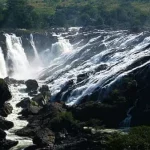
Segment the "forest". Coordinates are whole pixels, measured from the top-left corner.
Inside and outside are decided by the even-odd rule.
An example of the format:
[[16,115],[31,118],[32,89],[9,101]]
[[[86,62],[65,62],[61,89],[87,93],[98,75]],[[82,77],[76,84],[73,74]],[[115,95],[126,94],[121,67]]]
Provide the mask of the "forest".
[[11,28],[42,29],[46,29],[52,27],[59,27],[82,26],[96,26],[101,28],[105,28],[110,27],[118,29],[126,28],[130,29],[131,28],[149,28],[150,18],[149,14],[150,12],[150,4],[149,0],[0,0],[0,28]]

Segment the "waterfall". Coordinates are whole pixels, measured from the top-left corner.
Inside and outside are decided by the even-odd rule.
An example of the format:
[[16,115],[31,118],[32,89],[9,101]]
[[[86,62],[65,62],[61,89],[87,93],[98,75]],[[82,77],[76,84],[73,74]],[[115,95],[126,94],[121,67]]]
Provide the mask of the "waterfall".
[[58,36],[58,42],[57,42],[53,44],[52,45],[52,50],[51,50],[53,54],[67,53],[71,51],[72,51],[72,46],[69,41],[69,40],[62,37],[63,36]]
[[17,79],[26,79],[31,76],[30,71],[30,66],[27,58],[23,48],[22,45],[22,43],[21,38],[15,36],[17,35],[13,34],[10,35],[8,34],[3,34],[6,36],[6,44],[8,52],[7,53],[7,65],[8,71],[10,76]]
[[40,58],[37,50],[34,42],[33,35],[34,34],[30,34],[30,42],[32,47],[34,51],[35,58],[36,60],[40,60]]
[[[101,95],[97,95],[94,100],[103,100],[104,92],[108,89],[119,79],[146,64],[150,63],[150,60],[148,60],[143,63],[136,64],[136,62],[141,60],[150,55],[150,51],[148,46],[150,41],[150,33],[148,32],[135,33],[133,34],[123,30],[117,31],[113,31],[95,30],[93,31],[87,31],[72,35],[62,34],[62,36],[57,36],[59,41],[52,45],[51,54],[57,55],[56,59],[51,62],[48,67],[41,72],[39,79],[45,79],[51,88],[52,95],[56,95],[60,92],[62,88],[68,81],[73,80],[75,84],[70,91],[68,95],[64,100],[69,104],[67,105],[71,105],[81,102],[79,101],[88,95],[92,95],[95,90],[98,90]],[[78,79],[81,74],[85,75],[82,80],[84,82],[78,83]],[[70,39],[72,46],[69,41],[64,39]],[[105,66],[104,68],[101,66]]]
[[7,72],[6,65],[3,53],[1,47],[0,48],[0,78],[8,77],[7,76]]
[[120,124],[121,128],[129,128],[131,123],[132,115],[130,114],[131,110],[135,107],[134,106],[130,108],[129,109],[127,112],[127,116]]
[[58,42],[52,44],[51,49],[47,49],[40,54],[42,55],[40,55],[42,59],[42,61],[46,66],[52,64],[50,63],[55,63],[55,59],[59,59],[59,58],[63,59],[64,57],[64,55],[68,55],[71,51],[72,53],[73,48],[68,39],[66,39],[59,35],[54,35],[57,36],[58,40]]

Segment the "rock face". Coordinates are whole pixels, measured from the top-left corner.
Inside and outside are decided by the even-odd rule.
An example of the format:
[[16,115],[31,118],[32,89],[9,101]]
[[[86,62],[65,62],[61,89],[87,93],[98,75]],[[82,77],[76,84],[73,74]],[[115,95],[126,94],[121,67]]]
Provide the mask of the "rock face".
[[32,79],[28,80],[25,82],[25,83],[27,87],[27,91],[36,91],[38,88],[39,87],[37,81],[35,80],[30,80]]
[[4,80],[2,79],[0,79],[0,149],[3,150],[8,150],[12,147],[17,145],[19,143],[16,141],[6,140],[6,132],[5,134],[4,130],[7,130],[13,127],[14,126],[13,122],[5,120],[6,119],[2,117],[6,117],[11,113],[12,113],[13,108],[12,107],[9,103],[6,102],[11,99],[11,94],[9,90],[8,86]]
[[13,122],[5,120],[3,117],[0,117],[0,128],[3,130],[7,130],[13,127],[14,126]]
[[0,106],[1,108],[4,104],[6,100],[7,102],[10,98],[11,100],[11,96],[12,97],[7,84],[6,83],[3,79],[0,79]]
[[55,141],[55,137],[54,133],[47,128],[45,128],[45,129],[37,131],[33,139],[33,143],[40,147],[42,147],[52,145],[53,146]]
[[0,109],[0,115],[4,117],[6,117],[10,114],[12,113],[13,107],[9,104],[11,103],[4,103],[3,107],[1,108]]

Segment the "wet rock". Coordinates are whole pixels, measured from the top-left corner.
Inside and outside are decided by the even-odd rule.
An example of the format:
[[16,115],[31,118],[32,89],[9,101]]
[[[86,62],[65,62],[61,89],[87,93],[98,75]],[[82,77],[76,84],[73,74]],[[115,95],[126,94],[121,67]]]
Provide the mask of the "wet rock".
[[33,115],[38,114],[41,109],[41,107],[37,106],[30,105],[28,109],[28,113]]
[[6,117],[10,114],[12,113],[13,108],[10,103],[5,103],[1,109],[0,107],[0,115],[4,117]]
[[49,89],[48,85],[42,85],[42,87],[40,87],[39,91],[42,93],[49,91]]
[[47,128],[40,130],[36,132],[36,134],[33,139],[33,143],[40,147],[51,145],[54,145],[55,140],[55,136],[53,132]]
[[42,94],[39,94],[35,96],[32,100],[32,101],[36,102],[39,106],[43,106],[45,102],[44,98]]
[[32,97],[36,96],[38,92],[36,91],[32,91],[27,94]]
[[[60,101],[62,97],[62,94],[65,92],[70,91],[71,91],[73,84],[74,86],[74,81],[72,80],[70,80],[66,82],[59,93],[57,93],[57,95],[55,97],[55,101],[61,102]],[[67,93],[67,95],[70,95],[68,94],[71,92]]]
[[18,107],[27,108],[30,103],[30,98],[25,98],[19,102],[16,106]]
[[13,127],[14,126],[13,122],[5,120],[3,117],[0,117],[0,128],[4,130],[7,130]]
[[18,143],[18,141],[7,140],[3,139],[5,140],[0,141],[0,149],[3,150],[8,150],[12,147],[16,146]]
[[6,135],[6,134],[1,128],[0,130],[0,140],[5,139]]
[[7,84],[16,84],[14,85],[20,84],[24,84],[24,80],[18,80],[8,77],[7,77],[4,79]]
[[6,83],[3,79],[0,79],[0,106],[1,108],[4,104],[6,100],[7,102],[10,98],[11,100],[11,96],[12,97],[7,84]]
[[77,83],[82,81],[86,79],[87,77],[88,79],[88,74],[86,72],[85,74],[81,74],[77,76]]
[[29,79],[31,80],[27,80],[25,83],[27,87],[27,91],[36,91],[38,88],[38,84],[36,80],[35,80]]

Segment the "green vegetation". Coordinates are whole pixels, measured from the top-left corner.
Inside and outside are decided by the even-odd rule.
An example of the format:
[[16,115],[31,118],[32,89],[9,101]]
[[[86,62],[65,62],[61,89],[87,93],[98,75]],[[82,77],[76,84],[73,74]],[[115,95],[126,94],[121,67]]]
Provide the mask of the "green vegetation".
[[92,26],[107,27],[126,28],[124,27],[130,28],[134,28],[149,27],[150,19],[149,15],[150,11],[150,2],[147,0],[107,0],[0,0],[0,28],[27,28],[31,29],[35,28],[39,29],[40,28],[59,27],[78,26]]
[[126,150],[124,149],[129,150],[149,150],[150,148],[150,127],[144,126],[139,126],[141,127],[137,127],[131,128],[128,134],[115,133],[111,135],[109,135],[107,140],[106,143],[107,150]]
[[77,126],[77,122],[73,117],[72,113],[70,112],[62,112],[58,114],[57,115],[57,116],[52,119],[51,124],[51,128],[55,131],[60,131],[65,128],[65,129],[69,130],[69,131],[73,129],[74,126]]

